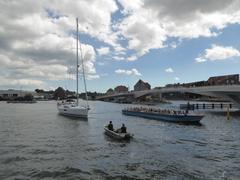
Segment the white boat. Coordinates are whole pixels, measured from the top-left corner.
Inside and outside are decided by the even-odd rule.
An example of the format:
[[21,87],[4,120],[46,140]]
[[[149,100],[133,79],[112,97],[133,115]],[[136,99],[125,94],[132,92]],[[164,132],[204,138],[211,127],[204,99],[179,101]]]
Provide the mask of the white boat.
[[79,41],[78,26],[78,18],[76,19],[77,29],[76,47],[76,61],[77,59],[76,68],[76,83],[77,83],[76,87],[76,91],[77,101],[75,102],[64,101],[59,103],[58,101],[57,106],[57,107],[60,114],[67,116],[79,117],[84,118],[88,118],[88,112],[89,108],[88,103],[86,86],[85,73],[83,62],[83,59],[81,47],[81,42],[80,44],[81,58],[83,75],[85,91],[87,104],[84,106],[79,105],[78,88],[78,69],[79,65],[78,60],[78,45]]
[[131,140],[129,139],[133,138],[134,135],[129,133],[122,133],[109,130],[107,126],[104,127],[105,133],[105,134],[114,139],[119,140]]
[[77,117],[88,118],[88,108],[82,106],[78,106],[75,104],[61,104],[59,105],[58,106],[58,110],[60,114],[67,116]]

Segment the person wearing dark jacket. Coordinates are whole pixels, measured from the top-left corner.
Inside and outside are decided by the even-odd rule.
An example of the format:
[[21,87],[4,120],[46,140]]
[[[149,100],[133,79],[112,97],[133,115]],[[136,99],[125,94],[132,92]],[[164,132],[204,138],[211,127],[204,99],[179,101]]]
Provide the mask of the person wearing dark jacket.
[[123,124],[122,123],[121,132],[122,133],[127,133],[127,129],[125,125]]
[[112,131],[114,130],[113,127],[112,121],[110,121],[108,125],[108,129]]

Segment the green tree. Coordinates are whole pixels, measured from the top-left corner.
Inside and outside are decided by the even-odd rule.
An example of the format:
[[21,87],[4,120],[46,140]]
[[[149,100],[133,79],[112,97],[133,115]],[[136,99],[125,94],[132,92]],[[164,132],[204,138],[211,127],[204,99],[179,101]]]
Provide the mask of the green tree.
[[32,101],[33,99],[33,95],[31,94],[27,94],[24,96],[24,100],[27,101]]
[[35,92],[38,93],[44,93],[44,90],[40,89],[35,89]]
[[66,96],[65,90],[61,87],[58,87],[54,92],[54,99],[64,99]]

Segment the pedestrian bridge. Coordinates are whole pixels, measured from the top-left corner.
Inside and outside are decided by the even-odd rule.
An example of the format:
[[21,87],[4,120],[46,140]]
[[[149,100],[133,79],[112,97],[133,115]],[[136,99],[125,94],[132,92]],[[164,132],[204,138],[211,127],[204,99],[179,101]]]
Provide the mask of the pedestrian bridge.
[[157,94],[170,93],[178,92],[183,93],[190,93],[209,96],[215,97],[219,97],[223,98],[232,102],[239,108],[240,108],[240,85],[222,85],[220,86],[213,86],[193,87],[175,87],[167,88],[155,89],[140,91],[135,91],[123,93],[118,93],[109,95],[101,96],[96,99],[101,100],[117,97],[132,96],[135,98],[139,98],[139,97],[153,94]]

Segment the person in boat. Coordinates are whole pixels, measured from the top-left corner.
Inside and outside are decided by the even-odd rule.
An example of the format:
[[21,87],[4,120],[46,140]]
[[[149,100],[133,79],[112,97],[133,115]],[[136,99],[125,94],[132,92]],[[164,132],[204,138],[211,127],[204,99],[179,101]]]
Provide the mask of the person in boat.
[[113,127],[112,121],[110,121],[108,125],[108,129],[112,131],[114,130]]
[[121,133],[127,133],[127,129],[125,125],[126,124],[122,124],[121,131]]
[[190,110],[190,103],[188,101],[187,106],[187,110]]

